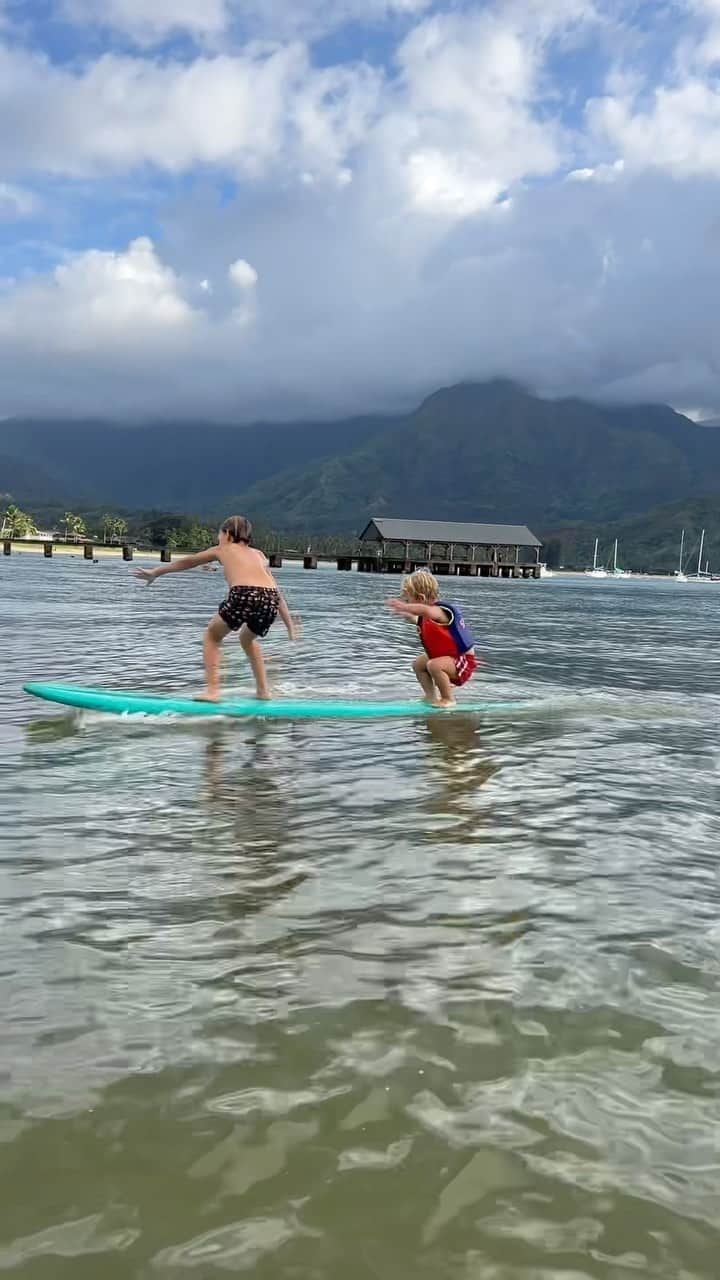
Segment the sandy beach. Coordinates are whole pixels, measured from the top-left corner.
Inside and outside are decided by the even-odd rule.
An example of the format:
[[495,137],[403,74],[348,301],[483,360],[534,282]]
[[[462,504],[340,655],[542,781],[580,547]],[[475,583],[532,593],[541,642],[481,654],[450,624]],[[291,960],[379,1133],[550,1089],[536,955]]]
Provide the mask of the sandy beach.
[[[44,543],[40,541],[36,542],[11,540],[11,554],[17,554],[44,555]],[[83,544],[61,543],[53,543],[53,556],[60,555],[84,559],[84,554]],[[122,546],[100,545],[93,546],[93,559],[107,558],[114,559],[122,559]],[[133,558],[150,559],[160,561],[160,550],[143,550],[133,547]]]

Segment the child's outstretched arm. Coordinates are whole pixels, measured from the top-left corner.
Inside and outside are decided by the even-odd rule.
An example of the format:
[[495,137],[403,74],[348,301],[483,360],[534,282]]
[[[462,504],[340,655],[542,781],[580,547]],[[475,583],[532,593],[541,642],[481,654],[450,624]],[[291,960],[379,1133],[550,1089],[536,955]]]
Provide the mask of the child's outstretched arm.
[[396,613],[416,619],[422,617],[426,617],[436,622],[446,624],[448,620],[448,612],[439,606],[421,603],[416,601],[408,602],[400,599],[392,598],[387,601],[388,607]]
[[219,559],[219,547],[214,547],[193,555],[182,557],[167,564],[161,565],[151,570],[137,569],[134,576],[141,579],[150,585],[154,582],[156,578],[170,573],[179,572],[194,568],[206,563]]

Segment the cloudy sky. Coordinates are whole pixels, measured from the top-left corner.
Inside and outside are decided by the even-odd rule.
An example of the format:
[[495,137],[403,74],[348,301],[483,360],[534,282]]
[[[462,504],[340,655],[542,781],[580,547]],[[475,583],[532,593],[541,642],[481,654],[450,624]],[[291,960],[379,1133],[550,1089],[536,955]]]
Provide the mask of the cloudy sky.
[[423,0],[0,0],[0,414],[234,418],[295,417],[404,407],[440,384],[501,374],[524,380],[546,395],[574,393],[616,399],[663,399],[702,415],[720,412],[720,0],[500,0],[494,4]]

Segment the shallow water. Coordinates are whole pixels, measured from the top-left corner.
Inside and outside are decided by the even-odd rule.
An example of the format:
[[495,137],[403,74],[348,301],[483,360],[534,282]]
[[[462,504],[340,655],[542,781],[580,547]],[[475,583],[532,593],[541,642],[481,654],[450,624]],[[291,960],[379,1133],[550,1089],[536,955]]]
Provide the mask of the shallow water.
[[[246,1271],[261,1279],[560,1280],[715,1277],[720,1232],[720,1057],[718,813],[720,585],[572,580],[455,583],[488,662],[471,695],[523,700],[524,710],[480,718],[436,715],[425,721],[169,723],[68,714],[20,694],[26,678],[183,691],[197,687],[200,631],[221,596],[220,575],[196,572],[144,589],[121,564],[14,556],[0,565],[0,1269],[29,1280],[212,1277]],[[278,629],[267,644],[281,695],[412,697],[413,631],[381,606],[394,580],[289,568],[278,575],[304,621],[304,638],[293,648]],[[240,655],[229,646],[227,689],[248,685]]]

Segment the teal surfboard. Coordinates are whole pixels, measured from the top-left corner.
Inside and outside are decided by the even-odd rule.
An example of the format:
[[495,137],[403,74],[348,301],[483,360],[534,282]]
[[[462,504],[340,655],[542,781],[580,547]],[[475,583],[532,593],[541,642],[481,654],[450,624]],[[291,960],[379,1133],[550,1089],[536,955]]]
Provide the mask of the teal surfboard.
[[198,717],[219,716],[243,717],[256,716],[279,718],[356,718],[422,716],[437,714],[480,713],[510,709],[521,705],[507,702],[463,702],[451,709],[435,709],[419,700],[404,702],[272,700],[265,702],[252,698],[227,702],[209,703],[179,696],[105,690],[32,682],[24,686],[25,692],[49,701],[77,708],[117,714],[167,715],[172,714]]

